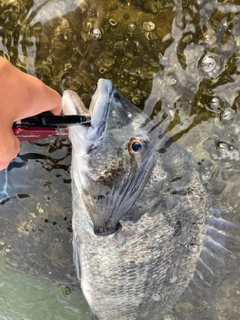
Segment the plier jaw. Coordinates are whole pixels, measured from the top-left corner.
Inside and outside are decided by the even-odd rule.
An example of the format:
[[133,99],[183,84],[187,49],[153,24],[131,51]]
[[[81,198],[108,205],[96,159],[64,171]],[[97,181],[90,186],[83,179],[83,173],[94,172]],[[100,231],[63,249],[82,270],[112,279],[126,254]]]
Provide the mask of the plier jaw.
[[55,116],[50,112],[46,112],[35,116],[26,118],[21,120],[14,123],[12,129],[14,134],[18,137],[20,141],[35,141],[44,139],[49,138],[53,136],[68,136],[68,126],[71,125],[77,125],[75,124],[89,126],[91,118],[87,116],[74,115],[64,116]]

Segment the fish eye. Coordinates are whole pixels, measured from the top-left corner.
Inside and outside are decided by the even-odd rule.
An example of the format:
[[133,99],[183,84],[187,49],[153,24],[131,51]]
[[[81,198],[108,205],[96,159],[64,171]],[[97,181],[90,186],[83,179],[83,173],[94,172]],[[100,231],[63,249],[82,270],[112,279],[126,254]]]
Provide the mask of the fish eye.
[[132,138],[129,143],[128,148],[130,153],[133,154],[137,154],[141,153],[142,149],[143,151],[144,144],[144,140],[140,137],[136,137],[138,138]]

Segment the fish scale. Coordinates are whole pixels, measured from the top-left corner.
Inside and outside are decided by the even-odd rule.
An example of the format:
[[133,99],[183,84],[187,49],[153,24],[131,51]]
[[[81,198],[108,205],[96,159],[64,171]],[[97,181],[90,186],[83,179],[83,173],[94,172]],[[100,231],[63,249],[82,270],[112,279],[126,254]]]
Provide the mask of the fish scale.
[[[164,222],[156,214],[153,218],[146,214],[136,224],[128,223],[122,223],[121,235],[118,234],[106,237],[98,237],[94,235],[86,235],[85,230],[79,227],[74,230],[81,240],[80,260],[82,279],[82,289],[89,304],[93,312],[100,315],[98,319],[145,319],[151,315],[151,319],[158,319],[163,309],[166,311],[170,308],[172,299],[180,294],[193,275],[195,268],[195,261],[198,259],[199,253],[193,253],[189,255],[188,248],[181,245],[176,248],[176,243],[170,244],[168,237],[162,239],[158,231],[162,229],[163,234],[168,234],[170,230],[165,230],[162,226]],[[175,257],[184,255],[184,262],[179,264],[175,262],[175,266],[167,271],[170,265],[176,260]],[[81,227],[82,223],[74,218],[73,225]],[[171,283],[171,280],[175,274],[177,278],[176,283]],[[168,295],[174,284],[175,288],[170,297]],[[150,314],[152,309],[154,309],[154,315]],[[107,306],[115,306],[112,308],[107,308]],[[110,261],[105,258],[110,256]],[[117,239],[120,238],[120,245]],[[88,248],[93,248],[90,252]],[[157,296],[154,300],[153,295]],[[151,237],[146,236],[149,233]],[[81,255],[84,251],[84,256]]]

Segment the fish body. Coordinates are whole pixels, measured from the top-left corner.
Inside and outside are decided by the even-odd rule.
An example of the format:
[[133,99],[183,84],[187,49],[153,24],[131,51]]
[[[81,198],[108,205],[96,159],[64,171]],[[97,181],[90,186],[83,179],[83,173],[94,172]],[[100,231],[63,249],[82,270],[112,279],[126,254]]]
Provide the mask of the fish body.
[[[72,144],[72,160],[73,234],[74,261],[84,295],[93,313],[99,320],[118,319],[160,319],[161,315],[170,309],[192,279],[202,250],[206,231],[205,220],[207,199],[206,192],[200,180],[198,166],[192,156],[165,134],[163,125],[154,123],[142,112],[124,98],[112,85],[110,81],[100,79],[90,106],[91,126],[76,125],[69,128],[69,134]],[[75,93],[71,91],[65,91],[63,97],[63,109],[65,114],[85,114],[89,112]]]

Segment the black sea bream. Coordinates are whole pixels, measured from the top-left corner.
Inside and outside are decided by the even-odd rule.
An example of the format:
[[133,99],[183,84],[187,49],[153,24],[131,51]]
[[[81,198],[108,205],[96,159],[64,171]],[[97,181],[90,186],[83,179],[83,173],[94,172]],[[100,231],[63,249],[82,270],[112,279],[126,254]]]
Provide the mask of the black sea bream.
[[91,125],[74,125],[69,128],[69,133],[72,144],[72,169],[73,221],[73,237],[74,259],[78,275],[84,295],[95,317],[100,320],[160,319],[161,315],[170,310],[189,283],[194,277],[199,261],[210,271],[212,267],[209,252],[221,250],[222,244],[218,232],[208,224],[221,224],[209,214],[211,210],[205,189],[200,180],[198,165],[193,157],[164,133],[171,114],[151,120],[123,97],[108,80],[100,79],[88,112],[79,98],[73,91],[65,91],[63,97],[64,114],[91,114]]

